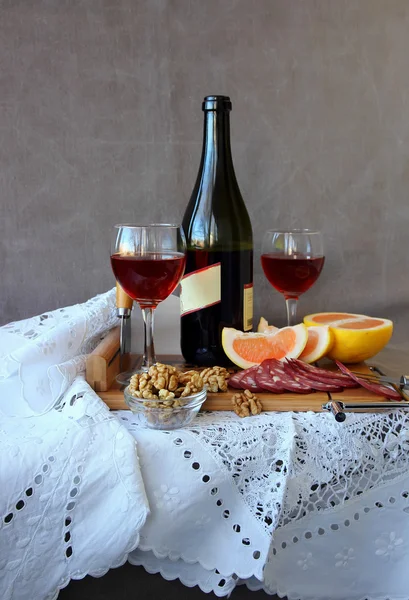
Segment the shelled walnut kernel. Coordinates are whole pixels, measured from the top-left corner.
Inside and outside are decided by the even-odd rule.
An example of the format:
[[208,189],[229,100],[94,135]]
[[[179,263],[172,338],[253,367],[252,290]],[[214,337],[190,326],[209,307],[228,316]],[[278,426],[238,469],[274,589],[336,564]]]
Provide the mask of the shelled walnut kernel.
[[139,398],[152,399],[158,399],[157,391],[154,387],[150,379],[150,377],[146,372],[141,374],[134,374],[131,378],[128,390],[130,394],[134,396]]
[[201,376],[205,385],[207,386],[208,390],[214,393],[219,392],[217,391],[226,392],[227,390],[227,381],[230,375],[230,373],[224,367],[214,366],[216,367],[206,368],[201,372]]
[[188,380],[184,379],[182,383],[185,383],[184,387],[179,387],[176,392],[180,392],[180,397],[185,397],[197,393],[202,390],[204,385],[203,380],[199,373],[193,371]]
[[243,392],[234,394],[232,398],[233,409],[236,414],[241,417],[247,417],[247,416],[260,414],[262,411],[262,405],[258,397],[247,389]]
[[171,392],[175,391],[178,386],[179,378],[177,369],[173,366],[160,363],[156,363],[155,365],[151,366],[148,372],[152,385],[158,390],[164,389]]
[[147,373],[140,373],[134,374],[131,378],[128,390],[129,394],[135,397],[148,400],[143,404],[149,408],[154,408],[169,409],[183,406],[183,398],[199,392],[203,389],[204,384],[200,374],[196,371],[179,372],[174,366],[157,363],[151,367]]

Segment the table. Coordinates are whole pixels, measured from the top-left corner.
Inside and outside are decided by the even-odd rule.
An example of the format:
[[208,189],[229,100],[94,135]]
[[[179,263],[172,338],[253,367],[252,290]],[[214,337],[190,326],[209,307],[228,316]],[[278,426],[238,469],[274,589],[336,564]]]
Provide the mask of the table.
[[[113,290],[86,303],[0,328],[1,371],[0,376],[0,483],[1,495],[0,548],[0,595],[2,599],[54,599],[71,578],[82,578],[88,573],[98,576],[128,560],[170,579],[178,577],[182,582],[225,597],[238,583],[245,582],[248,587],[304,600],[335,599],[396,600],[409,597],[409,578],[405,563],[409,539],[409,423],[405,412],[396,410],[386,414],[349,414],[346,422],[338,425],[330,414],[298,413],[269,413],[241,420],[232,413],[202,413],[189,428],[170,432],[147,430],[127,410],[111,414],[83,379],[84,357],[98,342],[102,332],[116,324]],[[385,368],[402,355],[401,348],[391,348],[377,359]]]

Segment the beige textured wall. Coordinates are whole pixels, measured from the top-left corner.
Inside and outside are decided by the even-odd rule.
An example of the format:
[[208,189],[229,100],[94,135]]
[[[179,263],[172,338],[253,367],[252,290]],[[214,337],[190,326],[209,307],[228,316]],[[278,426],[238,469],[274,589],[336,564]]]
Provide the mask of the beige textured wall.
[[[200,157],[202,130],[201,100],[205,94],[220,93],[232,96],[232,143],[237,176],[252,219],[256,243],[267,226],[300,226],[321,227],[325,236],[327,262],[319,283],[301,301],[300,312],[341,309],[396,318],[398,336],[409,333],[408,233],[409,215],[409,3],[405,0],[119,0],[4,0],[1,4],[0,26],[1,286],[0,313],[2,323],[83,300],[114,285],[108,261],[110,224],[122,221],[181,218],[194,183]],[[261,273],[258,244],[255,259],[256,311],[281,324],[284,318],[283,299],[269,287]]]

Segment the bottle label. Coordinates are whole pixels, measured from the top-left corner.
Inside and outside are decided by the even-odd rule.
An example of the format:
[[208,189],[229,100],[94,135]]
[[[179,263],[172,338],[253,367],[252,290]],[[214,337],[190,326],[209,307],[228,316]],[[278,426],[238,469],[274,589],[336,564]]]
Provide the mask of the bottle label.
[[221,263],[219,262],[204,268],[197,270],[186,275],[182,278],[181,285],[181,315],[183,316],[207,307],[217,304],[221,302]]
[[253,327],[253,284],[244,284],[243,305],[243,331],[250,331]]

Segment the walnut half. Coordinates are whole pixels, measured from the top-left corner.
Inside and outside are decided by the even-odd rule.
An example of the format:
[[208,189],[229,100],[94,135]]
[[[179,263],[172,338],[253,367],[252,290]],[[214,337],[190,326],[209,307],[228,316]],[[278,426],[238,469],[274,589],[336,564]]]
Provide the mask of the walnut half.
[[214,393],[219,392],[217,391],[226,392],[227,390],[227,381],[230,375],[228,371],[224,367],[214,366],[216,367],[206,368],[201,372],[201,376],[205,385],[206,385],[208,390]]
[[152,385],[158,390],[166,389],[171,392],[173,392],[177,389],[179,380],[178,373],[175,367],[170,365],[166,365],[161,363],[156,363],[155,365],[151,366],[148,372]]
[[203,388],[203,380],[198,372],[193,371],[188,380],[185,380],[185,384],[184,388],[178,388],[177,392],[180,392],[180,397],[185,397],[200,392]]
[[178,371],[174,366],[156,363],[145,373],[136,373],[131,378],[128,390],[131,395],[135,397],[147,400],[161,400],[156,407],[160,408],[173,406],[178,407],[182,405],[182,401],[177,399],[184,398],[201,391],[204,385],[200,373],[194,370],[183,373]]
[[241,417],[247,417],[247,416],[260,414],[262,411],[262,405],[258,397],[247,389],[243,392],[234,394],[232,398],[233,409],[236,414]]

